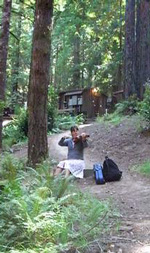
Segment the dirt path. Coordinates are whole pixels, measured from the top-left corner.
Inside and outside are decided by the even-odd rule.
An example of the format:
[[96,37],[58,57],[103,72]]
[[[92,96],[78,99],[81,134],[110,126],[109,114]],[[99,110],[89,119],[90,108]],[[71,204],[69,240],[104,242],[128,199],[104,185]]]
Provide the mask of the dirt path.
[[[80,127],[80,131],[90,134],[89,146],[85,151],[85,160],[87,169],[91,169],[94,162],[103,162],[106,154],[115,161],[123,172],[123,177],[121,181],[108,183],[104,185],[96,185],[92,177],[87,178],[82,180],[78,183],[80,188],[85,191],[89,191],[101,200],[111,198],[113,201],[115,206],[120,212],[120,224],[118,233],[113,231],[108,238],[101,238],[101,241],[103,241],[104,245],[110,245],[114,249],[111,251],[107,250],[103,252],[128,253],[150,253],[150,178],[148,179],[130,171],[131,166],[145,160],[149,159],[150,155],[150,137],[148,137],[138,133],[137,128],[137,121],[136,116],[123,121],[119,126],[108,126],[95,123],[84,126]],[[66,158],[67,148],[58,146],[58,142],[61,137],[69,134],[68,130],[67,132],[49,137],[49,147],[50,157],[58,161]],[[19,157],[26,155],[26,148],[24,148],[18,152],[17,151]],[[96,251],[92,251],[91,253],[96,252],[100,252],[100,250]]]

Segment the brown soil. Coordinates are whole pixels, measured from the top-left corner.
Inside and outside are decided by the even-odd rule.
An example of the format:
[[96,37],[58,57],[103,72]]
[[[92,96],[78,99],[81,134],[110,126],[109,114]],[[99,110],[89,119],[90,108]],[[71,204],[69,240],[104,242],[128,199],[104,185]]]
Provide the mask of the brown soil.
[[[104,200],[110,198],[113,200],[115,207],[120,211],[120,225],[117,233],[113,229],[107,239],[104,235],[98,242],[102,245],[95,243],[96,247],[89,250],[89,253],[101,252],[130,253],[150,253],[150,179],[140,175],[132,171],[131,168],[133,165],[141,163],[150,158],[150,136],[139,133],[137,129],[137,120],[135,116],[124,120],[120,125],[116,126],[93,123],[85,125],[80,127],[80,132],[90,133],[89,146],[85,151],[85,160],[87,169],[92,169],[93,163],[98,162],[102,164],[106,154],[117,163],[119,167],[123,172],[123,176],[121,181],[108,183],[101,185],[96,185],[93,177],[85,178],[77,183],[82,190],[89,191],[99,199]],[[50,157],[58,161],[66,158],[67,148],[58,146],[59,138],[70,133],[68,131],[64,133],[54,135],[49,138],[49,145]],[[18,152],[17,151],[18,157],[26,155],[26,148],[24,148]]]

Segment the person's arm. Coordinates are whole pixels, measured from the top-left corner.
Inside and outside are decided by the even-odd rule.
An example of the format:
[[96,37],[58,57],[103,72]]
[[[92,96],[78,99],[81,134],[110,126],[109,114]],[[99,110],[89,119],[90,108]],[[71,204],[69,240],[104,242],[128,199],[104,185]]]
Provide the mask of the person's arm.
[[88,143],[87,140],[82,140],[83,148],[84,148],[88,147]]
[[87,138],[85,133],[82,133],[81,136],[82,136],[82,140],[83,148],[89,147],[88,146]]
[[63,146],[68,146],[68,142],[69,138],[63,137],[62,137],[58,143],[58,145]]

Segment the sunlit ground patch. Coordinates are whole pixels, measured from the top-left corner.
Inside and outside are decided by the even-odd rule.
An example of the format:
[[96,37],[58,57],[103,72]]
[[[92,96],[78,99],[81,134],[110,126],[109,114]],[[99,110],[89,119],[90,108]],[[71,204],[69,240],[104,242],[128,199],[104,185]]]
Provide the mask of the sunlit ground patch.
[[135,249],[133,249],[133,253],[150,253],[150,245],[140,245],[142,246],[139,246]]

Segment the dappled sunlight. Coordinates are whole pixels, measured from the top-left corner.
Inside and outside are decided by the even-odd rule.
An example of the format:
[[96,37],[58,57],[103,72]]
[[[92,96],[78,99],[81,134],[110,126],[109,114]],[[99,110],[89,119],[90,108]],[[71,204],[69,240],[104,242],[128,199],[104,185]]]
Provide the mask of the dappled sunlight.
[[133,249],[132,252],[133,253],[150,253],[150,245],[138,245],[140,246],[135,246],[137,247]]
[[4,120],[2,124],[3,126],[3,127],[7,125],[12,121],[10,120]]
[[90,124],[83,124],[79,126],[79,128],[83,128],[88,127],[94,125],[92,123]]

